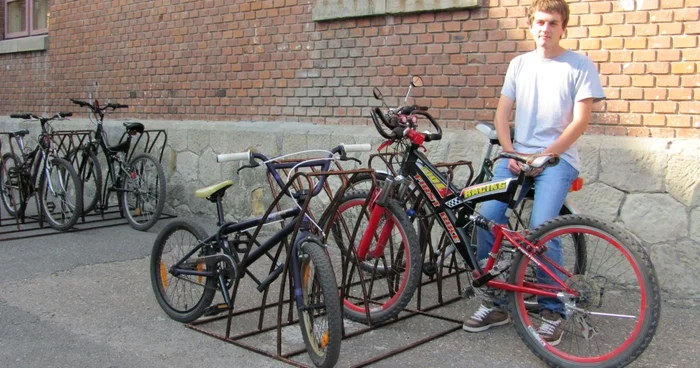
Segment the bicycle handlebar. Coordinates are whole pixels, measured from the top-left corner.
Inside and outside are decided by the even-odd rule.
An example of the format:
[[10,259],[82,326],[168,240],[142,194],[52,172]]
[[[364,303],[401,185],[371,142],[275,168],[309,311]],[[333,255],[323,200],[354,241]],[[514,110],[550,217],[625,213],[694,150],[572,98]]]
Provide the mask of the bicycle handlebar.
[[88,107],[91,111],[96,112],[103,112],[110,108],[113,110],[120,108],[127,108],[130,106],[124,104],[116,103],[109,103],[102,107],[100,107],[96,100],[95,106],[88,102],[70,98],[70,101],[82,107]]
[[250,150],[245,152],[222,154],[217,155],[217,162],[222,163],[220,162],[237,161],[246,160],[250,160],[252,156]]

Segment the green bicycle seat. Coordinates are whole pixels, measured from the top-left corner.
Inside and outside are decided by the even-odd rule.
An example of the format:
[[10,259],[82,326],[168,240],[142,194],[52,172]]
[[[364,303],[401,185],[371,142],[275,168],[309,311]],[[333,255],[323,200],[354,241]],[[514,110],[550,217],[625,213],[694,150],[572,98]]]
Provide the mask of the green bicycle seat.
[[228,180],[223,182],[203,188],[196,190],[195,195],[198,198],[208,198],[220,191],[224,191],[228,188],[233,185],[233,180]]

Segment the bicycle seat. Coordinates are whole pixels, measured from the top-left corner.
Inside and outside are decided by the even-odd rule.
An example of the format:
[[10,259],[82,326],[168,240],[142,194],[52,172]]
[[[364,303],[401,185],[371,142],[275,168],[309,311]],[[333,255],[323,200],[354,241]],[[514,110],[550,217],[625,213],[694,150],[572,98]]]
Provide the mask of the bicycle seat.
[[195,195],[198,198],[208,198],[214,196],[220,192],[224,193],[223,192],[234,184],[232,180],[226,180],[226,181],[213,185],[203,188],[196,190]]
[[[494,124],[489,122],[477,122],[476,129],[482,133],[487,136],[491,144],[500,145],[498,139],[496,130]],[[514,129],[511,125],[510,129],[510,133],[511,141],[515,140],[514,139]]]
[[131,135],[139,134],[144,132],[144,126],[142,123],[136,122],[125,122],[124,125],[126,129],[127,132]]
[[504,158],[508,158],[513,159],[521,163],[529,166],[533,169],[543,168],[547,166],[555,166],[559,163],[560,159],[559,155],[552,153],[547,153],[525,154],[514,152],[501,152],[498,157]]
[[10,137],[14,137],[18,136],[22,137],[29,133],[29,131],[25,129],[21,129],[23,130],[18,130],[10,132],[9,133]]

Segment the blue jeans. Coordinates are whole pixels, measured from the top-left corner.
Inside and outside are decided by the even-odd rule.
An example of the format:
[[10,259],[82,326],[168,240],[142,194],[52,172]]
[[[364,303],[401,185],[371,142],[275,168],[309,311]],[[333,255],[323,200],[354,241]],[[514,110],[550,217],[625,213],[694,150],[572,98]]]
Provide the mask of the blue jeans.
[[[533,229],[543,223],[556,217],[560,212],[572,183],[578,176],[579,172],[566,161],[562,159],[558,165],[547,168],[534,178],[534,184],[536,188],[530,224],[530,228]],[[483,203],[479,211],[481,215],[500,224],[506,224],[508,220],[504,215],[507,208],[507,203],[494,200]],[[494,242],[494,235],[489,231],[478,227],[477,232],[477,259],[482,260],[487,258]],[[547,245],[548,249],[546,255],[559,264],[563,264],[563,253],[560,238],[554,238]],[[508,160],[502,159],[495,165],[493,181],[516,177],[508,168]],[[555,298],[548,298],[538,297],[538,302],[543,308],[564,314],[562,302]],[[543,283],[552,284],[551,278],[542,271],[538,271],[538,281]],[[522,193],[527,193],[529,185],[525,184]]]

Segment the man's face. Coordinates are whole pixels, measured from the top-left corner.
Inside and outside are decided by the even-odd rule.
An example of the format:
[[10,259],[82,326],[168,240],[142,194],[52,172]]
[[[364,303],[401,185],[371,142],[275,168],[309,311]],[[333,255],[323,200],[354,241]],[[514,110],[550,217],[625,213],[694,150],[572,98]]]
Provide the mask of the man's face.
[[530,27],[530,32],[538,48],[549,49],[559,45],[559,41],[562,37],[565,30],[562,23],[562,16],[558,13],[547,13],[539,11],[535,13],[535,14]]

